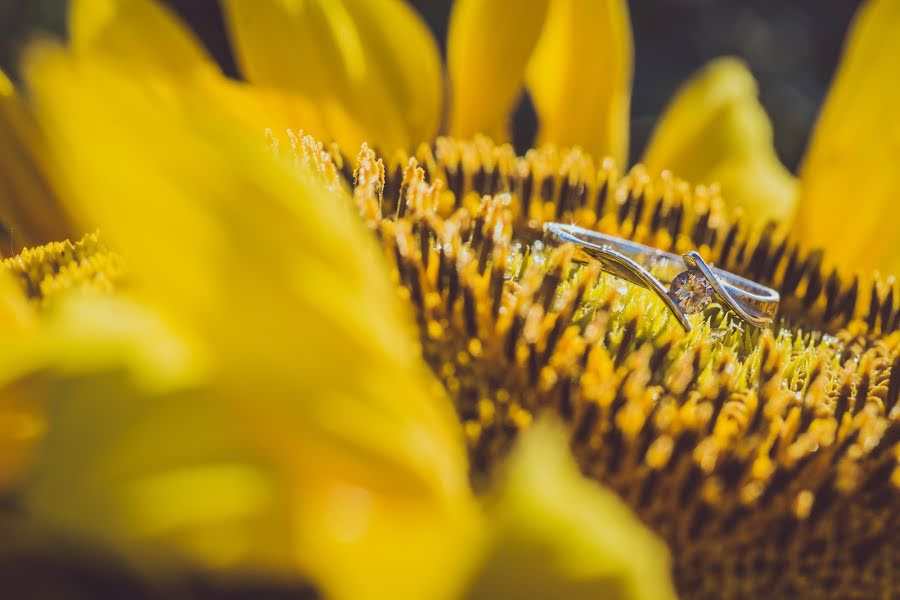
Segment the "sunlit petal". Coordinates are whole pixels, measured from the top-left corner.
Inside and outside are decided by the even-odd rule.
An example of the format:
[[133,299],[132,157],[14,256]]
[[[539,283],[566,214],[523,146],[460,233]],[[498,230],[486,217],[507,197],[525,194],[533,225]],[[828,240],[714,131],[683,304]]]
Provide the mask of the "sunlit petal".
[[107,56],[125,62],[135,71],[147,69],[161,70],[171,75],[180,74],[186,77],[196,76],[198,72],[216,70],[215,64],[189,30],[166,9],[152,0],[72,0],[69,9],[70,44],[75,52],[105,51]]
[[756,82],[743,63],[733,58],[722,58],[712,62],[686,82],[661,116],[643,159],[650,171],[670,170],[678,176],[699,184],[720,183],[725,203],[733,209],[741,208],[748,219],[758,223],[771,219],[785,222],[793,215],[795,200],[795,181],[775,155],[770,122],[758,100]]
[[[40,407],[21,385],[0,389],[0,493],[7,490],[9,485],[18,478],[30,456],[32,447],[43,429],[43,420],[40,414]],[[0,338],[19,338],[34,327],[35,316],[24,295],[6,272],[0,271]],[[11,352],[1,352],[4,364],[16,360],[20,350],[16,348]]]
[[[409,149],[435,135],[439,124],[441,105],[441,70],[438,50],[424,23],[406,3],[399,0],[352,0],[300,2],[289,0],[255,3],[238,0],[223,0],[223,7],[238,61],[245,76],[255,85],[293,93],[318,106],[324,129],[312,133],[326,140],[335,139],[348,148],[355,148],[365,141],[388,152],[403,148]],[[311,129],[301,122],[293,127]]]
[[126,74],[140,76],[167,102],[176,101],[179,95],[179,88],[189,88],[193,93],[202,95],[209,104],[227,112],[237,121],[260,133],[267,128],[282,130],[287,127],[318,131],[324,129],[322,109],[313,102],[284,90],[255,86],[225,78],[213,61],[183,23],[165,8],[152,0],[75,0],[70,6],[71,49],[86,61],[102,61],[116,65]]
[[[182,465],[177,451],[192,439],[180,433],[171,440],[161,433],[182,426],[177,419],[163,417],[158,431],[174,465],[119,449],[120,437],[103,438],[104,452],[44,463],[42,474],[49,479],[80,471],[66,462],[80,460],[91,466],[99,456],[115,457],[107,472],[77,481],[87,502],[56,507],[54,486],[45,487],[32,502],[53,516],[127,540],[141,536],[141,527],[162,528],[156,536],[208,564],[261,561],[271,564],[297,563],[337,598],[420,597],[439,582],[433,575],[456,555],[446,550],[466,529],[470,502],[461,432],[449,403],[422,363],[379,251],[355,215],[349,198],[275,158],[265,145],[187,89],[167,103],[155,88],[104,66],[103,61],[82,62],[51,46],[34,49],[26,71],[56,156],[66,156],[65,180],[71,203],[125,255],[133,272],[134,290],[163,311],[179,330],[185,329],[209,363],[209,392],[217,401],[198,408],[197,422],[225,420],[226,430],[204,434],[227,436],[233,426],[245,444],[233,468],[218,462],[226,451],[217,446],[213,470],[200,476],[217,495],[233,489],[249,503],[231,507],[256,514],[271,509],[265,485],[256,486],[258,461],[274,468],[279,501],[289,508],[278,534],[289,539],[290,556],[278,545],[214,556],[212,540],[230,528],[205,530],[197,503],[185,500],[186,514],[168,514],[152,499],[176,490],[186,499],[199,492],[190,471],[199,460],[191,449]],[[72,435],[90,437],[93,427],[112,427],[111,422],[96,422],[72,408]],[[154,415],[154,404],[139,396],[121,406],[120,418],[131,423],[134,414]],[[147,484],[136,487],[139,505],[120,503],[131,473]],[[98,521],[115,506],[122,517],[113,530]],[[97,414],[104,415],[109,398],[97,398]],[[186,468],[185,477],[159,470]]]
[[559,0],[551,3],[543,33],[528,67],[527,82],[539,119],[539,143],[552,143],[565,146],[578,145],[598,157],[613,156],[621,166],[627,161],[629,109],[632,74],[633,45],[627,3],[623,0]]
[[13,254],[25,246],[35,245],[72,236],[74,231],[58,202],[54,185],[54,168],[48,159],[43,134],[13,85],[4,73],[0,70],[0,256]]
[[547,15],[549,0],[459,0],[454,3],[450,18],[447,45],[449,82],[451,93],[449,112],[449,133],[462,138],[484,134],[503,141],[508,137],[508,120],[522,90],[526,65],[537,43]]
[[823,247],[832,250],[829,256],[836,264],[849,270],[867,271],[873,269],[892,274],[900,273],[900,247],[895,234],[900,224],[900,211],[895,209],[900,192],[900,122],[897,118],[897,107],[900,100],[900,3],[893,0],[871,0],[863,5],[848,35],[843,57],[830,92],[813,133],[808,151],[800,170],[801,198],[795,225],[796,238],[808,247]]
[[570,454],[566,436],[555,424],[544,423],[525,433],[490,504],[489,512],[491,529],[483,564],[479,566],[467,598],[475,600],[564,598],[574,600],[603,598],[610,600],[663,600],[676,598],[669,575],[669,556],[664,544],[642,525],[630,510],[615,494],[583,478]]

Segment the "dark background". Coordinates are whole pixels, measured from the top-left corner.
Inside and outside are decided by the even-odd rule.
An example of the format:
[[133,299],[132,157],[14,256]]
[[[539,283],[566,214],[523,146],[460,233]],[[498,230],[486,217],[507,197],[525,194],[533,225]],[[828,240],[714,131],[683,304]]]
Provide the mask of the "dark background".
[[[639,155],[666,101],[688,75],[711,58],[727,54],[743,57],[759,81],[761,99],[774,124],[776,149],[784,162],[793,170],[802,156],[808,135],[835,68],[847,26],[861,0],[630,0],[635,43],[635,76],[632,100],[631,143],[632,161]],[[35,29],[63,33],[66,0],[0,0],[0,67],[14,74],[17,56],[24,41]],[[164,0],[188,20],[229,75],[238,75],[229,50],[216,0]],[[443,48],[451,0],[409,0],[426,19]],[[515,115],[516,146],[527,148],[536,127],[533,111],[525,100]]]

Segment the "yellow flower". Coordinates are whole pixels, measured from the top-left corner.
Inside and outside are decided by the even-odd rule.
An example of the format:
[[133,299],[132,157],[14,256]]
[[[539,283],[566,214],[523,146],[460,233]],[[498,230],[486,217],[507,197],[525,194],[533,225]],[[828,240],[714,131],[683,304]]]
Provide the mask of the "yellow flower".
[[[69,51],[45,42],[32,48],[25,69],[35,109],[60,172],[62,199],[83,226],[96,227],[129,264],[126,284],[117,258],[94,238],[29,250],[3,265],[18,277],[40,315],[27,335],[0,330],[2,407],[19,384],[45,407],[48,427],[34,464],[15,486],[16,498],[37,523],[113,549],[130,563],[161,578],[176,579],[183,565],[198,565],[208,573],[258,571],[268,578],[302,578],[336,598],[457,598],[507,587],[509,548],[535,558],[533,574],[515,582],[514,590],[539,580],[533,598],[568,585],[584,597],[672,598],[667,550],[613,497],[579,475],[560,434],[537,428],[510,466],[510,481],[495,486],[498,501],[483,509],[469,486],[464,435],[445,393],[421,360],[415,333],[372,236],[367,233],[329,155],[311,139],[294,139],[293,161],[276,158],[265,145],[253,113],[237,115],[234,90],[208,73],[199,56],[176,62],[141,50],[111,24],[97,29],[86,12]],[[122,22],[158,23],[161,36],[177,46],[177,27],[153,4],[132,1],[114,5]],[[373,198],[383,184],[372,161],[359,163],[356,199]],[[559,491],[549,495],[521,481],[553,469]],[[565,530],[531,526],[551,515]],[[495,513],[516,518],[495,527]]]
[[[442,106],[447,118],[443,130],[460,139],[483,133],[498,141],[506,140],[509,117],[524,88],[531,94],[540,122],[537,143],[580,147],[596,157],[611,156],[621,168],[627,163],[629,102],[632,73],[632,40],[626,0],[529,0],[522,2],[487,0],[456,0],[451,14],[447,42],[447,76],[449,93]],[[302,121],[315,136],[335,139],[347,149],[366,141],[390,155],[397,148],[408,150],[436,136],[442,111],[439,55],[423,24],[401,0],[301,3],[279,0],[252,7],[241,0],[222,1],[241,70],[251,83],[311,98],[310,113]],[[769,122],[758,101],[754,80],[742,63],[733,59],[714,62],[689,82],[665,113],[644,158],[652,172],[670,170],[698,184],[720,184],[726,201],[756,221],[791,216],[794,204],[794,180],[775,156]],[[334,111],[334,117],[323,120],[320,115]],[[310,129],[320,123],[328,127]]]
[[[720,183],[726,204],[743,207],[745,221],[760,224],[775,217],[780,230],[751,233],[721,216],[707,190],[688,191],[667,177],[657,180],[637,170],[624,179],[578,154],[543,150],[518,161],[504,147],[444,141],[414,154],[433,180],[444,182],[471,219],[483,219],[483,234],[466,240],[466,218],[443,223],[434,217],[450,203],[437,192],[416,194],[423,179],[393,164],[378,214],[407,223],[381,231],[402,280],[420,311],[427,358],[454,396],[465,421],[474,466],[489,469],[499,449],[541,406],[570,411],[583,469],[607,481],[622,481],[619,490],[675,547],[677,581],[686,595],[738,595],[803,584],[810,594],[870,594],[887,583],[845,590],[827,582],[839,572],[869,573],[880,560],[892,561],[885,539],[864,527],[841,533],[820,524],[833,505],[831,498],[841,488],[846,508],[864,522],[895,518],[870,513],[871,493],[896,498],[896,465],[890,457],[896,438],[896,378],[896,294],[892,285],[871,287],[846,272],[830,275],[831,264],[868,269],[880,263],[843,260],[865,245],[842,247],[841,236],[831,230],[815,239],[830,252],[823,260],[798,233],[809,216],[807,200],[795,214],[796,184],[772,153],[771,129],[757,100],[754,80],[738,62],[726,59],[713,62],[682,89],[662,118],[643,159],[651,173],[669,170],[696,183]],[[534,277],[511,302],[505,297],[501,274],[485,265],[515,259],[516,231],[524,220],[569,219],[615,233],[681,249],[700,246],[722,265],[778,285],[784,296],[784,315],[802,327],[835,332],[851,349],[836,352],[825,339],[796,332],[759,354],[760,339],[733,339],[730,345],[709,341],[710,330],[683,346],[661,374],[669,346],[655,341],[651,356],[638,356],[610,389],[601,385],[615,370],[599,359],[582,373],[576,356],[592,336],[561,338],[578,309],[577,294],[570,297],[571,307],[550,308],[550,296],[534,297],[566,279],[566,269]],[[454,7],[448,42],[449,105],[447,131],[463,137],[482,132],[503,140],[507,116],[524,82],[532,93],[541,123],[540,140],[563,146],[580,145],[595,155],[622,159],[625,151],[623,105],[630,79],[630,47],[624,3],[531,2],[515,4],[461,0]],[[640,317],[645,302],[618,302],[613,294],[605,311],[613,321],[603,339],[618,369],[642,340],[656,340],[666,325]],[[656,440],[636,441],[634,430],[654,414],[640,390],[688,399]],[[897,23],[888,2],[873,2],[865,10],[881,14],[858,22],[865,28],[871,55]],[[847,446],[865,438],[875,451],[857,465],[836,467],[842,476],[816,467],[833,451],[839,464]],[[479,256],[479,261],[456,266],[471,295],[450,294],[438,274],[458,257]],[[768,525],[741,541],[741,532],[756,520],[800,529],[790,540],[767,539]],[[278,49],[263,43],[238,49],[239,61],[276,64]],[[648,463],[649,472],[612,465],[616,442]],[[852,67],[859,30],[852,34],[843,69],[858,69],[874,87],[882,74],[870,64]],[[828,562],[827,556],[843,543],[867,549],[855,565]],[[820,574],[802,584],[770,560],[777,555]],[[589,410],[596,397],[627,397],[625,414]],[[453,250],[446,263],[424,250],[434,238]],[[783,482],[800,476],[798,464],[826,476],[792,486]],[[749,420],[718,418],[726,397]],[[881,212],[879,197],[871,197],[861,208],[874,221]],[[638,490],[670,490],[672,501],[646,499]],[[500,191],[513,193],[473,209],[471,200]],[[510,315],[515,306],[534,328],[527,335]],[[814,185],[806,167],[801,184],[805,199]],[[805,409],[791,408],[787,395],[800,393]],[[776,451],[775,439],[794,440],[790,451]],[[870,223],[866,232],[889,244],[891,240]],[[844,111],[866,113],[863,96]],[[686,447],[698,460],[693,467],[682,466]],[[369,140],[379,140],[379,123],[368,123]],[[833,208],[817,215],[832,222],[841,213]],[[301,69],[303,62],[280,62],[282,70]],[[841,374],[836,366],[849,357],[855,362]],[[232,31],[253,25],[231,18]],[[584,378],[594,374],[598,386],[585,388]],[[881,168],[873,177],[890,178],[891,168]],[[874,137],[876,132],[863,128],[852,135]],[[845,145],[853,156],[864,142]],[[891,52],[878,54],[888,68]],[[534,318],[525,308],[543,306]],[[475,315],[462,322],[454,321],[457,314]],[[866,123],[890,121],[883,114]],[[877,159],[891,160],[888,148]],[[497,382],[495,373],[513,373]],[[279,85],[274,74],[264,83]],[[852,412],[856,425],[844,424]]]
[[[90,533],[119,544],[139,539],[164,540],[209,565],[301,566],[338,597],[381,597],[390,593],[418,596],[432,584],[439,564],[452,574],[453,537],[465,533],[471,509],[461,443],[450,406],[419,361],[379,259],[350,209],[309,175],[296,175],[269,155],[261,141],[203,102],[204,90],[180,89],[175,80],[144,84],[105,64],[103,50],[66,55],[54,47],[35,50],[28,72],[39,111],[56,156],[74,155],[60,164],[74,214],[103,229],[105,237],[127,256],[133,293],[162,314],[195,345],[176,364],[204,363],[199,385],[148,395],[129,382],[78,380],[52,395],[54,416],[40,466],[21,493],[31,511],[52,523]],[[96,443],[73,453],[63,441],[66,436],[93,438]],[[400,577],[387,566],[403,562],[429,578]],[[50,366],[71,364],[69,358],[49,356]],[[345,577],[350,564],[358,565],[355,578]],[[89,152],[83,145],[86,139],[97,140]],[[74,487],[69,476],[82,473]],[[138,330],[135,341],[149,342]]]
[[[557,413],[567,425],[571,445],[582,471],[612,487],[670,545],[677,589],[683,598],[810,597],[871,597],[896,588],[892,570],[880,566],[895,561],[900,485],[900,314],[894,286],[879,284],[871,291],[824,269],[820,257],[791,247],[773,228],[752,234],[705,200],[705,191],[595,169],[581,152],[532,152],[516,162],[491,145],[458,143],[419,158],[436,182],[423,186],[425,169],[409,167],[402,180],[386,181],[384,196],[363,206],[418,314],[425,358],[449,390],[465,427],[475,487],[482,485],[513,442],[543,412]],[[614,234],[681,251],[696,247],[720,266],[781,290],[781,317],[775,333],[746,328],[713,304],[695,320],[693,332],[686,336],[651,293],[574,262],[571,246],[550,251],[529,244],[528,223],[546,218],[588,222]],[[453,199],[463,197],[462,206],[452,211]]]
[[[887,204],[898,188],[890,166],[896,153],[890,108],[895,95],[882,83],[896,80],[891,43],[898,18],[895,4],[889,0],[870,0],[859,14],[842,65],[803,166],[799,184],[779,162],[773,150],[771,126],[757,98],[756,82],[737,59],[716,59],[686,83],[663,114],[642,158],[651,173],[670,171],[696,184],[719,184],[726,205],[741,209],[745,220],[759,224],[773,218],[807,248],[833,248],[831,259],[841,269],[898,271],[900,253],[889,235],[878,235]],[[459,138],[483,133],[503,141],[509,116],[524,86],[532,95],[540,122],[538,142],[581,147],[597,157],[612,156],[621,167],[626,163],[628,106],[633,54],[625,0],[531,0],[524,2],[457,0],[452,11],[447,43],[449,96],[445,99],[446,131]],[[242,70],[252,83],[298,93],[315,101],[310,106],[353,115],[355,134],[345,134],[345,117],[311,133],[352,149],[365,140],[388,153],[433,139],[441,112],[438,55],[423,26],[401,2],[298,3],[282,0],[251,8],[239,0],[222,2]],[[851,197],[856,210],[850,227],[840,219]],[[317,114],[304,115],[303,122],[322,123]],[[405,122],[405,133],[396,135],[397,121]]]
[[[631,44],[624,2],[517,2],[518,23],[508,18],[513,3],[460,0],[454,8],[448,45],[448,132],[505,136],[506,118],[523,84],[536,100],[544,146],[518,158],[508,145],[440,138],[440,62],[427,32],[406,5],[394,0],[246,3],[224,0],[225,13],[249,86],[225,80],[186,31],[155,4],[142,0],[73,3],[72,46],[33,49],[26,73],[68,208],[86,231],[98,227],[130,266],[124,290],[119,255],[93,246],[98,239],[30,251],[7,264],[33,302],[4,283],[0,420],[21,397],[44,429],[32,399],[46,403],[46,436],[31,467],[14,454],[2,479],[39,524],[105,543],[154,576],[177,578],[179,568],[304,578],[336,598],[673,597],[666,550],[633,519],[648,525],[671,549],[673,581],[682,597],[870,597],[894,594],[900,484],[900,315],[892,282],[869,287],[787,235],[794,183],[772,155],[770,131],[748,72],[735,60],[716,61],[686,85],[661,121],[643,166],[624,174],[570,144],[624,163]],[[647,293],[572,261],[571,248],[529,247],[533,228],[548,220],[572,221],[677,251],[697,248],[720,266],[778,288],[783,300],[778,334],[741,329],[720,307],[711,306],[685,336]],[[816,136],[844,151],[875,126],[868,114],[846,129],[851,84],[867,91],[876,81],[860,61],[874,63],[897,15],[889,2],[874,0],[860,16],[833,99]],[[387,165],[366,145],[355,160],[293,133],[270,135],[279,158],[261,146],[261,127],[300,126],[345,145],[368,141],[387,152]],[[669,169],[704,183],[718,181],[752,221],[778,214],[781,227],[749,227],[722,210],[716,190],[675,180]],[[848,154],[818,153],[814,145],[803,171],[800,220],[807,218],[813,174]],[[871,190],[890,190],[890,173],[877,172]]]

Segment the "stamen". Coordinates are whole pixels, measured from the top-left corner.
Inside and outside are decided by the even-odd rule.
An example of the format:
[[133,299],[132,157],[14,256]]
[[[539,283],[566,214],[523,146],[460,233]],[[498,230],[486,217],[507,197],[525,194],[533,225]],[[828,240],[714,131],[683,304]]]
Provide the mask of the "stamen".
[[717,186],[691,188],[688,184],[665,172],[654,179],[639,165],[621,176],[610,158],[596,166],[590,157],[578,150],[561,150],[549,147],[529,151],[525,156],[516,157],[510,145],[495,145],[483,137],[470,142],[439,137],[433,148],[423,144],[413,157],[401,157],[385,167],[384,216],[392,216],[404,194],[403,183],[410,164],[421,165],[429,183],[442,185],[447,197],[436,210],[445,218],[453,210],[479,203],[482,196],[508,193],[510,219],[519,236],[549,220],[568,222],[676,252],[698,249],[713,265],[755,280],[781,291],[783,323],[833,332],[863,317],[873,333],[900,329],[900,296],[893,281],[873,283],[870,276],[862,286],[858,275],[828,271],[821,252],[804,253],[788,242],[785,233],[771,224],[751,230],[739,218],[725,215]]
[[[519,433],[538,413],[555,411],[570,427],[572,449],[584,472],[616,490],[673,549],[675,579],[683,597],[875,597],[897,587],[887,574],[898,559],[893,542],[900,533],[900,407],[900,335],[892,281],[875,285],[861,311],[859,280],[823,271],[821,254],[800,254],[771,225],[754,232],[723,215],[715,188],[691,188],[668,174],[654,180],[638,167],[620,178],[608,160],[596,169],[582,153],[542,149],[511,160],[509,147],[444,139],[386,170],[365,149],[358,164],[356,182],[386,179],[380,214],[367,204],[366,220],[381,240],[419,320],[423,355],[454,400],[469,441],[473,485],[480,489]],[[570,247],[546,249],[534,232],[548,219],[568,221],[677,251],[697,248],[719,266],[782,290],[784,310],[773,332],[740,327],[716,304],[704,309],[694,330],[686,336],[652,295],[589,266],[574,264]],[[374,192],[358,185],[357,194],[371,198]]]
[[123,258],[105,247],[96,232],[85,236],[74,244],[68,241],[50,243],[45,245],[26,249],[16,256],[3,260],[0,264],[17,278],[27,296],[40,306],[49,303],[59,294],[74,289],[109,292],[122,286],[126,280],[127,270]]

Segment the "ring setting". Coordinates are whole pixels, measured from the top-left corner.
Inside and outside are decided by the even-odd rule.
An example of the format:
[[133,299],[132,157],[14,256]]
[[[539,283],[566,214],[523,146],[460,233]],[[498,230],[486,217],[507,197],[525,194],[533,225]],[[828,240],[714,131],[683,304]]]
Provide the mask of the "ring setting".
[[[679,255],[572,225],[551,222],[544,225],[544,233],[556,242],[574,244],[577,250],[575,260],[582,263],[598,262],[603,270],[632,283],[653,291],[667,307],[685,331],[693,329],[688,316],[701,312],[714,301],[735,313],[746,323],[761,328],[771,325],[777,312],[780,300],[778,292],[755,282],[711,266],[695,250]],[[652,274],[647,268],[653,268],[656,274]]]
[[700,274],[688,270],[680,273],[670,282],[668,295],[672,298],[678,308],[685,314],[695,314],[701,312],[712,302],[714,293],[712,287]]

